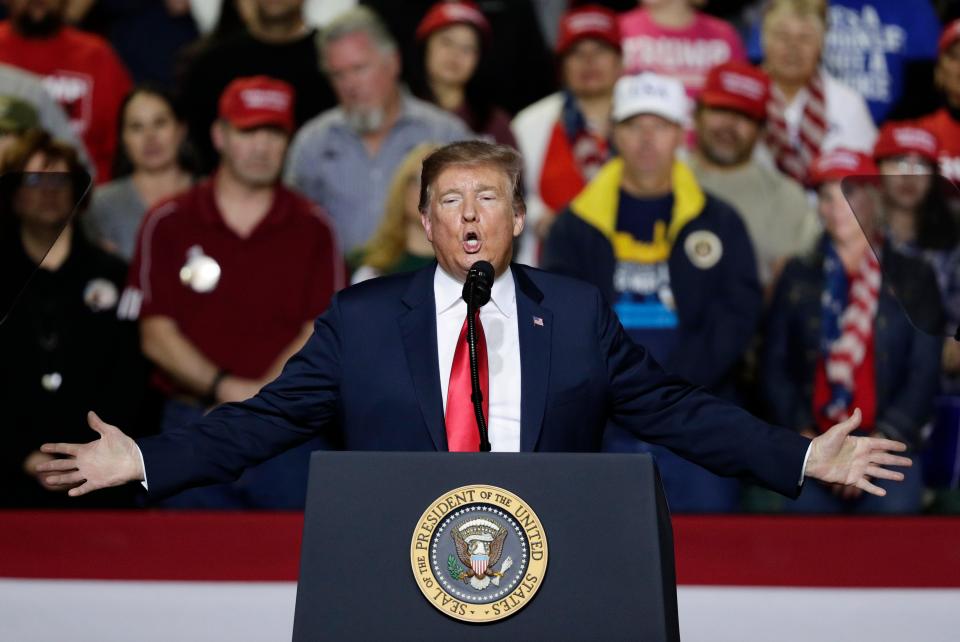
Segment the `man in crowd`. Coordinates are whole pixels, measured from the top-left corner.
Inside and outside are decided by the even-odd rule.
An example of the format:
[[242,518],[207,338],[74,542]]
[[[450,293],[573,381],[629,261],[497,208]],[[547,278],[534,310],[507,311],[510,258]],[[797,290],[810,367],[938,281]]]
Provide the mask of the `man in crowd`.
[[31,129],[38,128],[38,115],[36,110],[27,102],[15,97],[0,95],[0,160],[2,160],[5,150],[16,142],[22,134]]
[[[928,111],[936,100],[933,90],[933,69],[937,53],[937,38],[942,28],[934,2],[905,3],[900,0],[831,0],[819,3],[826,7],[826,26],[822,62],[825,69],[840,82],[859,93],[866,100],[874,122],[879,125],[886,121],[913,118]],[[748,58],[759,63],[763,58],[760,25],[754,24],[748,38]]]
[[297,98],[294,110],[296,128],[334,104],[331,90],[319,67],[316,40],[317,30],[306,27],[303,15],[304,0],[254,0],[254,15],[246,31],[222,40],[216,40],[193,60],[185,71],[179,94],[188,122],[192,143],[200,154],[201,170],[210,171],[217,165],[217,153],[208,134],[211,125],[217,118],[218,100],[225,87],[235,78],[259,75],[265,75],[285,81],[297,89]]
[[827,26],[826,3],[821,0],[770,0],[762,18],[763,65],[771,80],[771,97],[768,103],[764,142],[759,151],[764,161],[775,165],[785,174],[806,185],[810,163],[820,154],[839,147],[867,152],[872,149],[877,132],[864,97],[832,76],[820,63]]
[[949,24],[944,30],[939,41],[939,54],[935,74],[935,80],[938,87],[944,95],[946,105],[934,113],[918,120],[917,124],[935,134],[940,144],[940,154],[939,171],[942,176],[953,181],[960,180],[960,18]]
[[471,137],[470,133],[458,118],[403,91],[399,84],[400,60],[396,43],[375,14],[362,6],[343,13],[325,28],[319,38],[323,68],[334,88],[339,106],[322,114],[305,125],[294,138],[286,171],[286,181],[330,212],[345,254],[361,248],[369,239],[382,217],[387,189],[394,172],[410,149],[423,142],[446,142]]
[[[293,89],[285,82],[263,76],[239,79],[228,85],[220,101],[219,118],[210,131],[222,160],[214,177],[153,209],[143,221],[119,315],[139,319],[144,353],[158,366],[154,383],[167,395],[161,431],[176,430],[201,417],[211,406],[247,398],[279,373],[284,361],[303,345],[310,333],[312,319],[326,308],[333,293],[344,285],[344,267],[331,228],[318,208],[278,183],[288,141],[294,126]],[[303,505],[309,444],[247,473],[237,484],[195,490],[170,500],[173,507],[243,508],[248,507],[292,508]]]
[[697,144],[690,163],[698,182],[711,193],[732,204],[741,216],[750,235],[757,261],[761,284],[768,293],[785,261],[812,248],[820,234],[820,227],[801,187],[774,168],[754,161],[753,154],[763,128],[769,91],[769,80],[764,72],[745,63],[727,63],[711,69],[699,98],[695,118]]
[[[733,397],[734,369],[750,342],[759,319],[762,302],[751,241],[737,212],[703,191],[688,166],[675,157],[682,145],[690,108],[683,85],[677,80],[650,73],[620,78],[615,88],[613,110],[613,142],[620,156],[607,163],[555,223],[545,245],[544,267],[594,283],[614,307],[628,334],[669,371],[724,396]],[[707,512],[735,509],[739,492],[733,480],[722,480],[659,447],[656,452],[672,510]],[[620,429],[608,432],[608,448],[614,450],[648,448]]]
[[50,134],[55,139],[66,143],[76,150],[85,169],[93,176],[93,169],[83,144],[74,132],[63,109],[51,96],[44,87],[40,77],[10,65],[0,63],[0,96],[19,99],[27,103],[36,111],[39,126]]
[[117,143],[117,120],[120,104],[132,85],[129,76],[116,54],[105,41],[96,36],[79,31],[64,24],[65,0],[10,0],[10,20],[0,23],[0,61],[13,65],[42,76],[47,89],[66,111],[75,132],[80,135],[95,166],[97,182],[110,180],[113,159]]
[[518,113],[510,126],[524,159],[525,194],[527,205],[527,222],[517,261],[530,265],[538,265],[541,244],[557,214],[576,196],[609,158],[611,151],[608,143],[614,84],[621,74],[620,36],[615,12],[601,7],[588,6],[565,13],[560,21],[560,34],[556,49],[564,89],[540,100]]
[[224,405],[189,427],[136,442],[90,413],[90,424],[102,437],[88,444],[44,444],[42,451],[65,456],[40,466],[50,484],[70,488],[72,497],[135,480],[143,481],[151,494],[162,496],[191,485],[232,479],[253,464],[319,434],[340,435],[348,448],[408,451],[476,451],[479,445],[468,388],[457,384],[469,369],[464,340],[466,305],[460,297],[469,269],[480,259],[492,264],[491,301],[478,312],[482,353],[489,355],[479,383],[485,393],[492,449],[502,451],[596,451],[608,422],[614,422],[643,438],[654,440],[720,473],[752,479],[792,496],[799,494],[805,476],[850,485],[882,496],[886,492],[870,480],[900,480],[902,475],[883,466],[909,464],[909,460],[892,454],[905,446],[889,440],[848,436],[859,422],[859,412],[813,440],[765,423],[662,370],[645,349],[630,340],[595,288],[565,277],[511,263],[513,244],[524,224],[519,155],[509,147],[473,141],[446,145],[424,161],[419,208],[426,235],[434,246],[438,263],[415,272],[368,282],[337,294],[305,346],[288,363],[280,377],[244,403]]

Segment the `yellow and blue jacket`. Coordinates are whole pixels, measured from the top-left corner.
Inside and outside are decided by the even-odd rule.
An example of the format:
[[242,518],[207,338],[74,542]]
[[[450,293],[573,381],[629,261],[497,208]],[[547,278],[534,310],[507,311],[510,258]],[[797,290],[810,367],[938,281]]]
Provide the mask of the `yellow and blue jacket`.
[[[673,166],[674,205],[670,222],[657,229],[652,240],[643,241],[617,229],[618,202],[623,172],[623,160],[616,158],[604,165],[595,177],[558,217],[544,246],[543,268],[585,280],[600,289],[608,303],[615,303],[614,274],[618,260],[653,262],[667,260],[678,323],[676,343],[664,367],[670,371],[725,396],[733,396],[732,372],[751,341],[761,317],[762,298],[753,249],[745,227],[739,215],[732,207],[702,190],[688,167],[678,160]],[[686,241],[707,237],[720,256],[698,261],[693,244]]]

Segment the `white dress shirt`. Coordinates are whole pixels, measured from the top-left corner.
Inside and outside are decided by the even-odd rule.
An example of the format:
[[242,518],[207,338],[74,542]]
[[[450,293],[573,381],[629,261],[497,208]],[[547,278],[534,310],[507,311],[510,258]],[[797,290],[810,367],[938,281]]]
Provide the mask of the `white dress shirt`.
[[[515,286],[512,272],[509,268],[494,281],[490,301],[480,309],[480,318],[487,345],[489,379],[488,402],[488,431],[492,452],[518,452],[520,448],[521,406],[521,369]],[[462,298],[463,285],[438,266],[434,278],[434,290],[437,318],[437,340],[442,400],[445,415],[450,375],[457,343],[467,312],[466,302]]]

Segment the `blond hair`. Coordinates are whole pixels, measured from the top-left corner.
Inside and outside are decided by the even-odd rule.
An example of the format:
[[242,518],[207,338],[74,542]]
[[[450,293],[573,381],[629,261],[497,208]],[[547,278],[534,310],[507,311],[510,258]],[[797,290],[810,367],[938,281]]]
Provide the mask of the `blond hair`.
[[466,140],[450,143],[438,149],[424,160],[421,181],[419,208],[422,213],[426,213],[429,207],[431,187],[442,172],[451,167],[458,166],[466,166],[473,167],[485,165],[493,167],[505,174],[509,182],[515,214],[525,212],[521,181],[522,159],[519,153],[510,146],[478,140]]
[[406,191],[410,180],[419,177],[424,159],[439,148],[437,144],[423,143],[413,148],[404,158],[393,175],[386,198],[383,218],[364,250],[362,264],[373,268],[379,272],[389,271],[402,257],[406,249]]

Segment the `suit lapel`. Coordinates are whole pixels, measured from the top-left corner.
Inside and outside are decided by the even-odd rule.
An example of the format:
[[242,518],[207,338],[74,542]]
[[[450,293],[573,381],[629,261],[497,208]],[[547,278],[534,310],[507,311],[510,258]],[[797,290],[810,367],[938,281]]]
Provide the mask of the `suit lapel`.
[[521,370],[521,451],[528,452],[535,450],[541,433],[549,381],[552,331],[552,313],[541,305],[543,295],[521,266],[514,264],[512,268],[516,285],[517,297],[517,319],[519,335]]
[[398,319],[407,362],[423,417],[435,447],[439,452],[448,450],[446,438],[439,375],[435,302],[433,291],[434,262],[431,267],[420,270],[414,277],[402,301],[409,308]]

